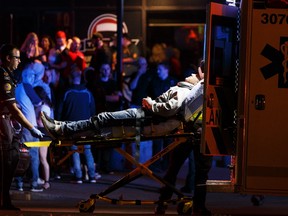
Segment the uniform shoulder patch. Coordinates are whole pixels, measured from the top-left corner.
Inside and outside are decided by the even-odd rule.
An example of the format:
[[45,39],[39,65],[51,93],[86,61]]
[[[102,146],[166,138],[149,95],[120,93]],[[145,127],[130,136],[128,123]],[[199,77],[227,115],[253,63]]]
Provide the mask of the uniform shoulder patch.
[[12,87],[10,83],[5,83],[4,86],[4,90],[6,91],[10,91]]

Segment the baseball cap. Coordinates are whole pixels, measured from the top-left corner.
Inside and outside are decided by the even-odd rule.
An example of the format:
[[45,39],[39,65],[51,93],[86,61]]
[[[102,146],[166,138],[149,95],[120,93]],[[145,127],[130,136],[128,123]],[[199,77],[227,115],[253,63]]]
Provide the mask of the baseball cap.
[[57,31],[56,34],[56,38],[66,38],[66,33],[63,31]]

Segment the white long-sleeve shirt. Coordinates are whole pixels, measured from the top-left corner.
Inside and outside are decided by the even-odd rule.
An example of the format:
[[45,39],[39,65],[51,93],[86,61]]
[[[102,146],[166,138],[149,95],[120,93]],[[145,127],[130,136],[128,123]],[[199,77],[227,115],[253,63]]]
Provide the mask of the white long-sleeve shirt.
[[159,96],[154,100],[152,100],[152,111],[154,114],[166,117],[173,116],[177,114],[178,113],[182,114],[185,118],[186,120],[185,113],[185,108],[198,97],[203,94],[203,81],[198,82],[195,86],[187,82],[183,81],[184,82],[180,82],[175,86],[171,87],[168,91]]

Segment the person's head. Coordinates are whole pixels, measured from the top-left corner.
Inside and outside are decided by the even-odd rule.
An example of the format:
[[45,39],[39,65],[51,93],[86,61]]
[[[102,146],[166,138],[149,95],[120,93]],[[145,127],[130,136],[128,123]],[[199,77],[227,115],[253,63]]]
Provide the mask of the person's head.
[[204,79],[204,75],[205,69],[204,70],[205,65],[205,61],[203,60],[201,60],[199,65],[198,68],[198,73],[200,80]]
[[157,63],[162,62],[166,60],[167,59],[166,56],[166,51],[167,47],[166,44],[162,43],[156,43],[158,44],[154,44],[152,48],[151,53],[150,60],[148,60],[152,63],[154,63],[159,64]]
[[49,84],[54,82],[56,80],[53,80],[53,76],[54,78],[53,73],[55,72],[54,69],[45,68],[44,76],[43,77],[43,81],[49,85]]
[[201,60],[201,61],[198,67],[198,71],[195,75],[195,73],[193,73],[189,76],[185,78],[185,81],[195,85],[196,84],[201,80],[204,79],[204,67],[205,63],[204,60]]
[[157,72],[158,76],[161,80],[165,80],[169,75],[170,66],[168,62],[162,62],[158,64],[157,67]]
[[1,46],[0,51],[0,57],[2,66],[6,67],[6,68],[12,72],[13,71],[17,69],[20,62],[21,62],[20,57],[20,52],[18,48],[15,45],[11,44],[5,44]]
[[21,47],[21,51],[24,52],[31,51],[31,49],[38,47],[39,41],[38,36],[35,32],[31,32],[29,33],[28,33],[26,37],[24,42]]
[[81,83],[82,75],[82,69],[81,71],[82,65],[82,59],[78,58],[77,58],[74,64],[71,65],[71,70],[70,75],[71,83],[75,84],[79,84]]
[[130,44],[131,44],[131,40],[130,36],[126,33],[125,32],[122,36],[122,44],[125,48],[126,47]]
[[72,52],[76,52],[80,50],[81,46],[81,41],[79,37],[75,36],[72,38],[72,42],[70,48],[70,49]]
[[53,46],[54,48],[54,43],[51,37],[52,36],[47,35],[43,35],[41,39],[41,42],[40,43],[42,48],[46,51],[52,48]]
[[58,47],[60,47],[66,45],[66,33],[63,31],[57,31],[55,37],[56,39],[56,43]]
[[111,73],[111,68],[109,64],[107,63],[103,63],[100,67],[99,72],[100,70],[100,77],[101,81],[105,82],[109,80]]
[[147,68],[147,61],[145,57],[140,56],[138,59],[138,63],[139,67],[141,67],[146,66]]
[[35,71],[33,69],[33,64],[30,64],[28,65],[23,69],[22,74],[22,82],[28,84],[33,85],[35,80]]
[[94,47],[98,47],[103,45],[103,35],[99,32],[97,32],[93,34],[91,40],[94,46]]
[[94,82],[95,76],[95,69],[92,67],[86,67],[83,72],[85,82],[88,84],[90,84]]
[[145,57],[140,57],[138,59],[138,63],[139,71],[142,70],[140,71],[146,72],[147,68],[147,61]]

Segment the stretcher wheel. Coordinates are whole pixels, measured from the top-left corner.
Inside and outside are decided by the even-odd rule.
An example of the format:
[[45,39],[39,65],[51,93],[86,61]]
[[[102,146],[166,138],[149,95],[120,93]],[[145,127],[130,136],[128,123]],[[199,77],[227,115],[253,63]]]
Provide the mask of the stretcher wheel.
[[79,204],[79,211],[81,212],[85,212],[92,213],[95,209],[95,199],[89,199],[85,201],[81,201]]
[[193,201],[183,201],[179,203],[177,207],[177,211],[179,215],[191,215],[192,213],[192,211]]
[[165,210],[166,212],[167,206],[165,205],[161,205],[161,204],[155,207],[155,213],[154,211],[155,215],[165,215]]
[[254,206],[259,206],[263,204],[264,200],[264,196],[262,195],[254,195],[251,197],[251,201]]

